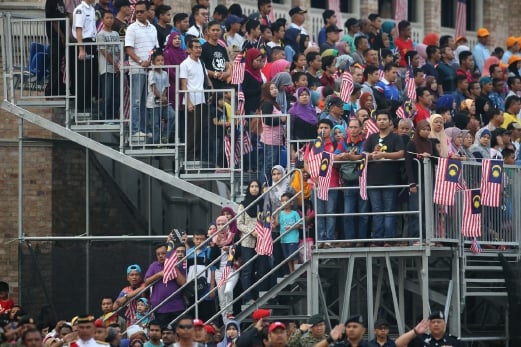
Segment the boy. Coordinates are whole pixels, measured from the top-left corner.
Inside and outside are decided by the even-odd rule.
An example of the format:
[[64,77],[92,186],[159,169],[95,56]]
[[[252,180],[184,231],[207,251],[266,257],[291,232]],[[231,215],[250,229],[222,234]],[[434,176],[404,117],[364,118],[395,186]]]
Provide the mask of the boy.
[[13,308],[14,304],[13,300],[9,297],[9,287],[8,283],[1,281],[0,284],[0,315],[7,314],[9,313],[12,308]]
[[[164,62],[163,52],[157,50],[152,56],[153,69],[148,73],[148,87],[147,105],[148,122],[152,131],[152,143],[159,144],[161,139],[165,144],[173,133],[174,122],[175,114],[173,108],[172,108],[168,99],[168,87],[170,87],[168,73],[162,69]],[[161,127],[161,119],[165,117],[166,116],[166,121],[167,127],[166,133]]]
[[295,271],[295,266],[298,262],[298,254],[291,255],[298,249],[299,235],[298,228],[302,225],[300,216],[296,211],[292,209],[292,205],[289,201],[292,196],[288,193],[283,193],[281,196],[281,202],[284,207],[282,211],[280,211],[277,217],[277,221],[280,227],[280,231],[282,235],[281,242],[284,258],[286,258],[288,262],[289,272],[291,273]]
[[[120,104],[120,82],[119,65],[121,51],[120,45],[114,44],[109,45],[100,45],[98,49],[100,54],[98,67],[100,78],[101,93],[102,99],[102,110],[106,120],[113,120],[120,117],[116,117]],[[120,36],[118,32],[112,30],[114,22],[114,17],[112,13],[108,11],[103,13],[102,22],[103,20],[103,29],[97,34],[97,42],[105,42],[116,43],[120,42]]]

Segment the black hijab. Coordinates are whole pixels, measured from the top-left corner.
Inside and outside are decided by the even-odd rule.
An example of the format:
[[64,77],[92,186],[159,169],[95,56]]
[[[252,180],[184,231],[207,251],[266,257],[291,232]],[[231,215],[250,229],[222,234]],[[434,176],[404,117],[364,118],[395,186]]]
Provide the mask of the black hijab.
[[[246,212],[249,216],[253,218],[258,216],[257,215],[258,211],[262,211],[263,209],[263,199],[260,199],[253,205],[250,208],[246,209],[248,206],[262,194],[262,186],[259,180],[253,180],[248,183],[248,187],[246,191],[246,195],[242,203],[242,204],[246,210]],[[250,191],[250,187],[252,183],[254,183],[255,181],[258,184],[259,188],[259,193],[255,196],[251,195]]]

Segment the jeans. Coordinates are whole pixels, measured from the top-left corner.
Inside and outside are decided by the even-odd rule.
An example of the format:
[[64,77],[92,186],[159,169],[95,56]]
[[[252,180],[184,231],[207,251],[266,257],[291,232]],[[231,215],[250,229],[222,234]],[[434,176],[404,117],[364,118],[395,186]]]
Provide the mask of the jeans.
[[280,158],[281,146],[277,145],[272,145],[264,144],[264,152],[263,169],[260,173],[261,177],[259,177],[260,182],[266,182],[270,187],[272,183],[271,175],[271,171],[274,165],[280,165]]
[[[227,323],[227,314],[233,314],[233,305],[232,303],[233,299],[233,295],[234,289],[239,279],[239,275],[237,271],[231,271],[228,278],[225,283],[223,287],[218,288],[218,292],[219,302],[222,313],[223,321]],[[216,275],[216,283],[219,283],[221,276]]]
[[[243,264],[240,269],[240,279],[243,290],[245,291],[251,287],[253,283],[253,274],[255,261],[253,261],[248,264],[245,264],[256,255],[255,248],[241,247],[241,256]],[[250,300],[254,298],[254,290],[253,290],[246,293],[243,297],[243,302],[246,303]]]
[[[409,214],[408,217],[408,232],[407,237],[419,237],[419,218],[423,217],[423,214],[418,215],[416,214]],[[409,198],[409,203],[408,207],[409,211],[415,211],[419,209],[419,193],[417,192],[415,193],[410,193]]]
[[117,115],[120,105],[120,75],[113,73],[105,73],[100,76],[100,84],[103,101],[102,108],[103,113],[106,120],[111,120],[121,118]]
[[[317,222],[317,234],[318,240],[332,240],[336,239],[335,227],[336,227],[336,216],[330,216],[328,217],[318,217]],[[336,207],[338,194],[338,190],[329,190],[328,195],[328,200],[324,201],[317,198],[317,206],[316,208],[317,214],[331,214],[336,212]]]
[[[165,106],[161,106],[147,109],[148,113],[147,126],[147,132],[151,132],[149,131],[152,130],[152,139],[154,144],[158,144],[161,143],[161,137],[166,137],[167,141],[169,137],[172,136],[175,123],[175,112],[172,107],[168,105],[163,105]],[[161,129],[161,121],[165,117],[167,126],[165,131]]]
[[143,132],[145,128],[146,112],[146,86],[147,76],[144,74],[137,74],[131,74],[131,102],[132,106],[131,117],[131,133]]
[[[368,231],[369,215],[363,215],[359,216],[344,216],[344,228],[343,237],[347,240],[368,238]],[[344,213],[364,213],[369,212],[369,201],[361,198],[359,189],[349,189],[344,191]],[[358,226],[356,225],[356,221],[358,221]]]
[[378,189],[368,189],[368,195],[372,208],[372,212],[378,212],[381,214],[373,215],[373,239],[386,238],[391,238],[395,237],[395,215],[385,214],[385,212],[390,212],[395,210],[396,200],[398,192],[396,188]]

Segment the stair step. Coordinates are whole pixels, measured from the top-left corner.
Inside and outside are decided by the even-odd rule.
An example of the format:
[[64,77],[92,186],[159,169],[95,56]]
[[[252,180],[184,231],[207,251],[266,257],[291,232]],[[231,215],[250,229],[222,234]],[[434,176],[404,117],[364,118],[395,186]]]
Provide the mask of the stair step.
[[505,283],[505,281],[504,279],[500,279],[492,278],[491,279],[487,278],[466,278],[464,279],[465,283]]
[[465,271],[503,271],[503,267],[501,266],[480,266],[474,265],[468,266],[468,265],[464,267]]
[[467,292],[466,291],[465,296],[470,297],[468,296],[485,297],[507,297],[508,295],[508,293],[504,292],[496,291],[494,292]]

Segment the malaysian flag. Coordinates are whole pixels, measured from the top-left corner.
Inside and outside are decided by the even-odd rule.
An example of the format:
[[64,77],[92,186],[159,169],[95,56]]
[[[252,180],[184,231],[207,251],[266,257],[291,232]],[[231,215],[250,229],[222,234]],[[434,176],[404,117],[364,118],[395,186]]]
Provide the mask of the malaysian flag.
[[374,119],[370,117],[364,123],[364,124],[366,128],[366,139],[371,135],[377,133],[379,133],[379,130],[375,120]]
[[398,27],[399,22],[403,20],[408,20],[408,0],[396,0],[395,3],[395,14],[394,19],[396,23],[396,27]]
[[436,172],[436,176],[435,183],[433,200],[435,204],[453,206],[455,198],[454,196],[457,189],[462,169],[460,160],[445,158],[439,158],[438,165]]
[[364,200],[368,200],[367,189],[367,157],[365,153],[362,153],[362,157],[360,165],[359,182],[360,193],[360,197]]
[[271,256],[273,253],[273,242],[271,234],[271,205],[268,204],[266,208],[262,214],[260,214],[261,217],[257,219],[256,230],[258,235],[255,250],[259,255],[266,255]]
[[480,189],[478,188],[464,191],[464,200],[463,215],[461,229],[462,235],[468,237],[481,237],[481,204]]
[[324,150],[324,146],[322,137],[318,136],[313,142],[311,146],[307,146],[305,156],[308,162],[309,173],[312,178],[315,178],[319,176],[320,166],[321,160],[322,158],[321,154]]
[[233,63],[232,71],[231,84],[240,84],[242,83],[244,79],[245,65],[243,54],[242,52],[239,52],[236,56]]
[[245,96],[243,91],[241,85],[238,86],[237,101],[237,115],[241,115],[241,116],[245,115]]
[[501,205],[502,180],[503,174],[503,160],[494,160],[484,159],[482,162],[482,171],[483,173],[481,182],[482,196],[481,202],[483,206],[500,207]]
[[324,201],[328,201],[328,194],[331,177],[333,162],[333,158],[332,153],[327,152],[323,151],[321,160],[318,180],[317,191],[317,198]]
[[[235,142],[234,163],[234,167],[238,165],[241,155],[241,148],[243,156],[253,151],[253,147],[250,136],[248,131],[243,128],[239,127],[236,131]],[[232,167],[231,162],[231,135],[224,135],[224,148],[229,167]]]
[[476,238],[474,238],[470,247],[470,251],[473,253],[477,254],[482,253],[482,249],[478,242]]
[[416,87],[414,79],[414,74],[412,66],[409,60],[405,76],[405,89],[407,98],[412,101],[416,101]]
[[403,119],[408,118],[403,106],[399,106],[397,110],[396,109],[396,113],[397,117]]
[[230,247],[226,264],[223,270],[221,278],[219,282],[218,283],[218,288],[222,288],[226,283],[232,271],[234,262],[234,246]]
[[460,36],[466,36],[467,11],[466,4],[466,0],[458,0],[457,2],[456,17],[455,30],[455,34],[456,38]]
[[353,78],[349,70],[349,66],[347,64],[342,75],[341,85],[340,92],[340,97],[345,103],[349,103],[351,95],[354,90]]
[[177,273],[175,267],[177,264],[178,260],[173,240],[169,239],[167,245],[167,251],[166,258],[164,264],[164,268],[163,283],[167,283],[169,281],[177,278]]
[[378,67],[378,74],[379,80],[382,80],[384,77],[384,71],[383,60],[381,54],[381,48],[379,52]]

